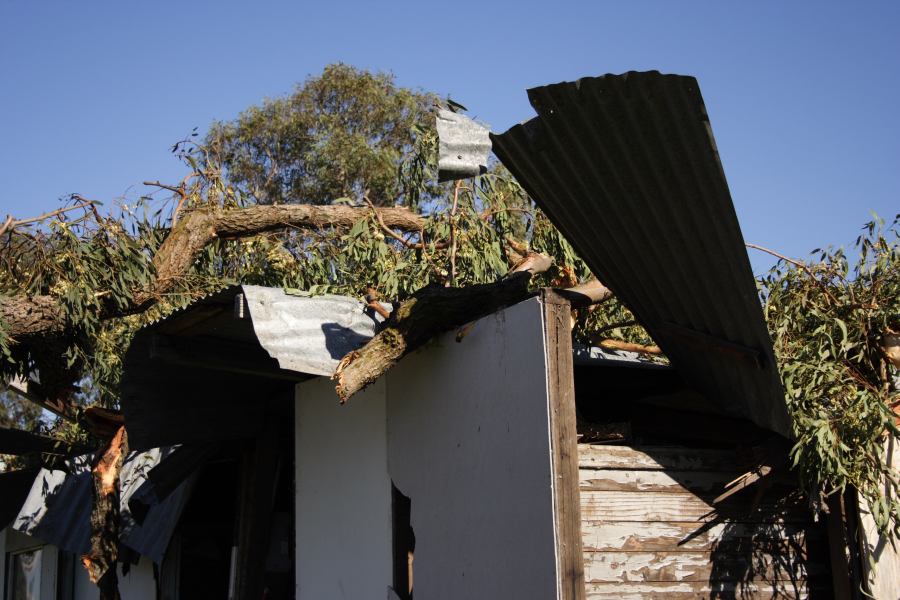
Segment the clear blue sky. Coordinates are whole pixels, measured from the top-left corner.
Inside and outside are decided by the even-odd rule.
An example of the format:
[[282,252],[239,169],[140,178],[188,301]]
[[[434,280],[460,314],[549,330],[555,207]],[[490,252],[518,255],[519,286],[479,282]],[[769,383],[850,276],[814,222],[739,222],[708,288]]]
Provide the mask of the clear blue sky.
[[[229,119],[250,104],[291,91],[292,85],[337,60],[373,70],[392,70],[400,84],[452,95],[498,132],[533,115],[524,90],[529,87],[586,76],[649,69],[697,76],[705,99],[746,240],[799,257],[820,245],[850,243],[872,210],[887,218],[900,211],[900,2],[728,2],[724,1],[516,2],[142,2],[0,0],[0,215],[31,216],[56,207],[59,197],[74,192],[102,200],[139,192],[142,179],[178,180],[184,171],[167,150],[173,142],[216,119]],[[751,254],[757,272],[771,263],[767,257]]]

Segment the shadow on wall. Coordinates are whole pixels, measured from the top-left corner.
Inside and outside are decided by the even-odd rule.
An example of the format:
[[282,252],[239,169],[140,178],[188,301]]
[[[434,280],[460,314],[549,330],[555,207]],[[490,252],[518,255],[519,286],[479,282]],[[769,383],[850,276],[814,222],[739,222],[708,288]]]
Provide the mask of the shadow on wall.
[[738,498],[732,506],[722,506],[719,513],[711,523],[722,523],[721,538],[713,543],[710,556],[710,598],[729,600],[759,597],[762,590],[764,597],[780,598],[821,597],[816,595],[815,586],[826,573],[823,561],[827,560],[827,553],[821,552],[816,557],[816,549],[824,548],[825,538],[818,525],[807,521],[807,512],[798,494],[774,490],[759,495],[750,489],[743,498]]

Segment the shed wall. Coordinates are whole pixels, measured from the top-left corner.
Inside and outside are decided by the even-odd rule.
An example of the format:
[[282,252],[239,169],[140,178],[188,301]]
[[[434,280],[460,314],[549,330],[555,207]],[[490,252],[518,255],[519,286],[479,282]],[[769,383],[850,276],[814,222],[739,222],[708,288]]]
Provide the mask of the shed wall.
[[442,599],[477,598],[557,598],[546,366],[541,305],[535,298],[480,320],[459,344],[452,333],[442,336],[422,351],[408,357],[387,375],[389,472],[397,487],[411,499],[412,524],[416,538],[414,570],[415,598]]
[[303,600],[322,600],[358,598],[385,598],[392,578],[391,515],[391,489],[387,466],[385,401],[385,382],[377,382],[345,405],[339,405],[332,381],[321,378],[297,385],[295,420],[296,424],[295,464],[296,472],[296,598]]
[[[864,530],[864,538],[863,550],[866,558],[863,562],[866,568],[870,561],[876,565],[875,570],[868,573],[869,583],[873,597],[880,599],[900,600],[900,543],[896,546],[887,538],[879,535],[875,522],[866,504],[863,500],[860,504],[861,519]],[[889,462],[896,470],[900,469],[900,449],[894,440],[890,439],[886,445],[885,452]]]
[[579,444],[579,459],[585,577],[588,599],[775,598],[830,598],[826,543],[821,525],[812,524],[809,512],[792,497],[774,488],[757,499],[754,488],[713,507],[712,501],[728,483],[743,473],[734,451],[680,447],[629,447]]
[[298,384],[296,405],[297,569],[297,599],[386,598],[392,580],[391,482],[411,500],[411,524],[415,532],[414,597],[434,600],[468,598],[557,598],[557,585],[545,351],[541,304],[534,299],[478,321],[459,344],[452,333],[439,337],[425,348],[405,358],[381,380],[340,407],[331,380],[320,379]]

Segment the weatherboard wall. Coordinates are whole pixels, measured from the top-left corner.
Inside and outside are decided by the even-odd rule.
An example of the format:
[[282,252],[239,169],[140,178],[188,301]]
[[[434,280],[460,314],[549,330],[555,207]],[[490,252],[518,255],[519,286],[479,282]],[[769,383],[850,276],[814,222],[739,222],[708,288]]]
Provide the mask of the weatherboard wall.
[[745,471],[734,451],[680,446],[639,447],[579,444],[579,455],[582,527],[586,587],[588,600],[711,598],[830,598],[826,541],[822,525],[813,523],[803,503],[775,488],[758,497],[753,489],[715,506],[712,501],[727,485]]

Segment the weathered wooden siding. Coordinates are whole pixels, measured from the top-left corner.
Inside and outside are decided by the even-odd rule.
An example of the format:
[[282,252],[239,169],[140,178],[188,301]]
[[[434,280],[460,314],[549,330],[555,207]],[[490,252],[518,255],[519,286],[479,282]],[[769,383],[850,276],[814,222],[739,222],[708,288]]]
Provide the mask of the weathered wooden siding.
[[811,523],[808,511],[777,488],[757,499],[751,489],[714,508],[711,503],[727,484],[741,474],[733,451],[671,447],[579,446],[579,477],[585,578],[587,599],[664,599],[671,600],[710,598],[829,598],[829,580],[824,551],[825,539],[820,526]]

